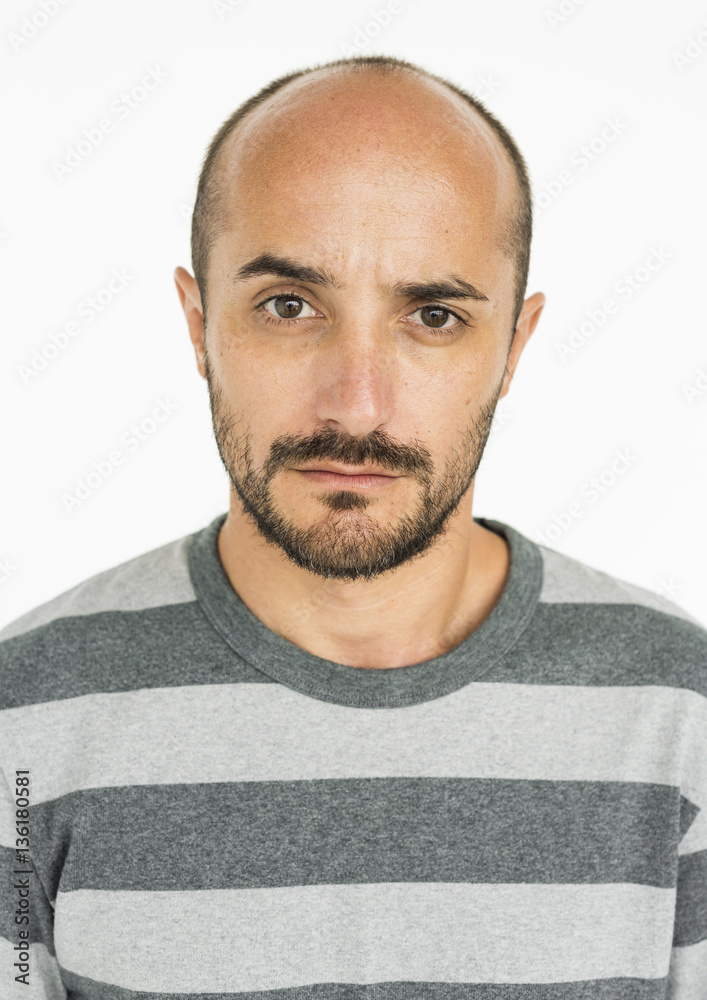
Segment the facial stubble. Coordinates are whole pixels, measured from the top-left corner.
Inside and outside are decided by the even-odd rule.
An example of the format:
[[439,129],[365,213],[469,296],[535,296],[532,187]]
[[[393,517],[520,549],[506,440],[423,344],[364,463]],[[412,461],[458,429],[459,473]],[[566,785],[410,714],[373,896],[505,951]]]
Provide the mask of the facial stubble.
[[[220,457],[244,512],[265,541],[281,550],[295,565],[325,579],[357,580],[374,578],[427,551],[443,533],[476,475],[491,429],[503,381],[459,436],[459,441],[446,458],[443,475],[435,477],[432,455],[419,441],[409,446],[398,445],[384,433],[376,430],[363,439],[351,438],[329,428],[309,436],[281,435],[271,443],[269,456],[261,470],[254,467],[251,434],[242,417],[230,408],[221,387],[217,382],[205,351],[205,367],[214,433]],[[301,527],[280,511],[273,490],[273,480],[286,469],[317,460],[354,465],[374,464],[399,475],[415,478],[420,486],[412,511],[403,511],[394,523],[381,524],[368,510],[376,506],[375,497],[358,490],[323,490],[315,494],[325,513],[308,527]],[[388,489],[405,489],[402,483]]]

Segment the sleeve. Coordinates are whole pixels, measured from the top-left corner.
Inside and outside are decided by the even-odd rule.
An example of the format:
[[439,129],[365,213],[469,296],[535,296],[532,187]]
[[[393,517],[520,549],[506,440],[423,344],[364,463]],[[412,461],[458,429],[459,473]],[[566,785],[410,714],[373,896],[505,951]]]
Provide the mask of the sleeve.
[[[28,826],[31,853],[31,805],[23,804],[31,799],[31,785],[14,785],[15,773],[11,775],[12,783],[4,772],[0,771],[0,860],[2,883],[0,897],[0,996],[7,1000],[67,1000],[68,994],[62,980],[54,948],[53,933],[54,911],[23,840]],[[29,795],[21,794],[27,786]]]
[[666,1000],[707,1000],[707,724],[707,712],[700,710],[698,724],[692,727],[689,740],[690,774],[692,785],[682,786],[680,834],[678,855],[675,915],[670,965],[667,981]]

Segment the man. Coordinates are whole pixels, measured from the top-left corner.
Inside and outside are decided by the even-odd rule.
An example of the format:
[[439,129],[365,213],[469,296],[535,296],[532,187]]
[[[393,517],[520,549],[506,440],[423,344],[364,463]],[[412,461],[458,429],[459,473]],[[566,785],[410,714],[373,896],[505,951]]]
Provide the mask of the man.
[[0,635],[3,674],[2,765],[6,781],[5,884],[28,887],[30,904],[6,891],[4,990],[25,975],[40,996],[113,999],[132,997],[511,998],[707,998],[707,632],[678,606],[534,542],[506,523],[472,516],[473,485],[498,399],[504,396],[545,303],[541,292],[525,297],[531,233],[530,191],[524,160],[504,126],[464,92],[406,62],[381,57],[339,61],[278,79],[231,116],[212,141],[199,182],[192,232],[194,276],[178,267],[175,278],[201,375],[208,380],[215,435],[232,486],[229,510],[200,531],[104,572],[19,619]]

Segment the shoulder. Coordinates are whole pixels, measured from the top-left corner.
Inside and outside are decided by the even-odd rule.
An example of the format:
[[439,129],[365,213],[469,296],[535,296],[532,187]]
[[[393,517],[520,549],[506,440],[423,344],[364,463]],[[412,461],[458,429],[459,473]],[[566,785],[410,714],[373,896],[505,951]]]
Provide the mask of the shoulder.
[[543,581],[539,599],[541,603],[554,604],[566,603],[573,604],[587,604],[630,605],[643,608],[669,618],[689,622],[703,632],[707,640],[707,629],[682,607],[667,597],[598,569],[582,561],[538,543],[543,565]]
[[99,573],[24,614],[0,630],[0,648],[10,639],[29,634],[52,622],[66,618],[95,615],[113,611],[136,611],[196,600],[189,574],[187,556],[192,535],[187,535]]
[[707,628],[672,599],[611,574],[536,542],[542,561],[542,578],[536,610],[534,634],[559,676],[571,675],[574,684],[669,687],[700,695],[700,713],[707,694]]

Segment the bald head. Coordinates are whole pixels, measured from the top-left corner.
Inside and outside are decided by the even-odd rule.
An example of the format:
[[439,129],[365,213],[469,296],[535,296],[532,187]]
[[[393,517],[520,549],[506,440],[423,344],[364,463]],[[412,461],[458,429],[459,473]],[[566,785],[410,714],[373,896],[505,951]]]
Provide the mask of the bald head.
[[[370,204],[355,204],[357,184],[362,180],[391,194],[390,207],[413,202],[423,176],[427,192],[416,210],[433,246],[444,239],[445,218],[424,212],[431,186],[454,196],[465,225],[514,264],[514,290],[511,316],[513,329],[523,302],[527,280],[532,222],[530,190],[524,162],[508,132],[476,99],[443,80],[405,62],[384,57],[358,57],[291,74],[276,80],[242,105],[222,126],[209,147],[200,176],[192,225],[192,260],[206,318],[207,285],[221,238],[231,230],[244,203],[266,207],[271,200],[287,198],[289,190],[301,202],[303,185],[315,204],[320,186],[327,179],[330,203],[346,203],[348,213],[359,212],[361,227],[376,226]],[[316,215],[300,214],[299,224],[306,226]],[[386,211],[386,201],[375,206],[375,215]]]

